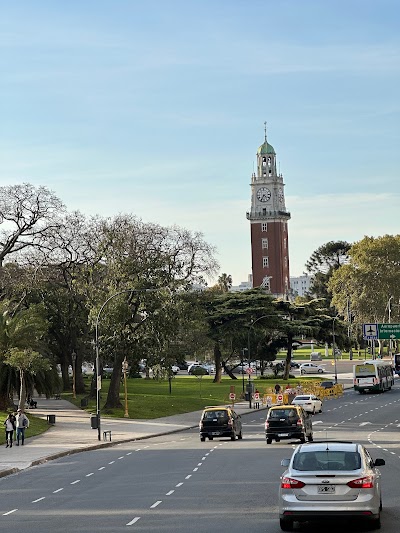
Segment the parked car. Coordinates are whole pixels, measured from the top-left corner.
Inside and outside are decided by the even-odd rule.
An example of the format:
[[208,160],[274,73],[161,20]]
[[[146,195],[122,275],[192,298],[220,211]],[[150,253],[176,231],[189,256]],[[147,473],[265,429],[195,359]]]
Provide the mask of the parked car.
[[335,383],[333,381],[329,380],[325,381],[323,381],[320,383],[320,387],[325,389],[329,389],[334,387]]
[[177,366],[178,366],[180,370],[187,370],[189,365],[188,364],[186,361],[179,361],[181,362],[177,362]]
[[187,371],[189,374],[193,374],[193,370],[197,368],[201,368],[203,369],[205,374],[208,375],[209,373],[208,369],[203,365],[199,363],[193,363],[188,367]]
[[317,365],[313,363],[304,363],[300,365],[300,372],[301,374],[312,373],[324,373],[324,368],[321,366]]
[[290,459],[285,459],[280,463],[288,469],[282,474],[279,492],[279,510],[280,526],[283,531],[292,531],[294,521],[326,520],[330,521],[334,518],[364,520],[369,521],[374,528],[380,528],[380,512],[382,508],[381,483],[381,473],[377,467],[386,464],[382,458],[373,460],[366,448],[359,443],[324,441],[323,442],[303,444],[297,447]]
[[322,402],[317,396],[310,394],[308,395],[304,394],[302,395],[298,395],[290,402],[294,405],[301,405],[305,411],[315,414],[317,412],[322,413]]
[[202,413],[199,425],[200,431],[200,440],[204,442],[207,436],[211,441],[215,437],[229,437],[233,440],[237,439],[242,439],[242,427],[241,418],[231,407],[206,407]]
[[290,365],[291,368],[296,368],[296,369],[300,368],[300,364],[298,362],[291,360]]
[[265,424],[266,443],[271,444],[273,439],[277,442],[283,439],[300,439],[301,442],[309,441],[313,441],[313,433],[311,417],[300,405],[279,405],[270,407]]
[[172,373],[175,375],[177,375],[178,374],[180,370],[179,366],[176,365],[172,365],[171,368]]

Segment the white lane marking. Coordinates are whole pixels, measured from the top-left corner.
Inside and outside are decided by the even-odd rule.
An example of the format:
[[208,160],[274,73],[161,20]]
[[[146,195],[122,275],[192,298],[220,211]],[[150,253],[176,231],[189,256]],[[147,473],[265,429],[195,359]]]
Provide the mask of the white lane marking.
[[166,492],[166,496],[172,495],[175,491],[176,490],[170,490],[167,494]]
[[197,466],[202,466],[203,463],[200,462],[200,464],[199,462]]
[[372,423],[370,422],[363,422],[359,424],[360,428],[362,426],[369,425]]
[[129,526],[132,525],[137,522],[140,518],[141,517],[136,517],[125,525]]
[[110,465],[116,462],[114,461],[112,461],[108,463]]
[[[206,453],[205,456],[208,456],[209,454],[210,453]],[[397,422],[397,421],[396,420],[396,422]]]
[[177,488],[183,485],[183,482],[181,482],[176,485]]
[[94,475],[94,473],[90,473],[86,475],[86,477],[90,477],[90,476]]
[[97,469],[100,471],[104,469],[106,468],[104,466]]
[[6,516],[13,513],[17,511],[19,509],[15,508],[17,509],[14,509],[5,513],[3,513],[3,516]]
[[389,452],[394,455],[395,455],[395,452]]
[[118,460],[120,460],[124,458],[124,456],[120,456],[119,458],[118,456]]
[[128,452],[126,455],[128,456],[132,454],[132,452]]
[[193,473],[194,472],[198,471],[198,467],[197,467],[193,469]]
[[54,491],[53,492],[53,493],[57,493],[63,490],[63,488],[60,488]]
[[152,509],[155,508],[160,504],[163,502],[161,501],[157,501],[149,507]]
[[70,483],[72,485],[73,485],[80,482],[80,479],[76,480],[75,481]]
[[191,478],[192,477],[191,473],[189,476],[188,474],[185,478],[186,480]]
[[313,425],[321,424],[325,423],[324,422],[320,420],[316,420],[318,421],[313,422]]
[[30,503],[36,503],[40,501],[45,499],[45,497],[40,497],[42,498],[39,498],[35,500],[34,500]]
[[140,447],[139,449],[134,450],[136,451],[141,451]]
[[202,457],[202,461],[206,460],[206,457]]

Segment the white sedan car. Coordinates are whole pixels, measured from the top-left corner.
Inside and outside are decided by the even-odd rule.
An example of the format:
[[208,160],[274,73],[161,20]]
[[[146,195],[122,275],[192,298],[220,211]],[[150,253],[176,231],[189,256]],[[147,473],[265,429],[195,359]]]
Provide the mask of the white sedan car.
[[317,365],[313,363],[304,363],[300,365],[300,374],[313,373],[324,373],[324,368],[321,366]]
[[298,395],[292,400],[292,404],[298,405],[302,406],[305,411],[315,414],[317,412],[322,413],[322,401],[316,396],[311,394]]

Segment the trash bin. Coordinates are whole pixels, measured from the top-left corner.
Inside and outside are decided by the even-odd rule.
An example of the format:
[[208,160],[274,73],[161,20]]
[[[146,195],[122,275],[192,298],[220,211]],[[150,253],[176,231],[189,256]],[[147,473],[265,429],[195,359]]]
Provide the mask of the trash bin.
[[56,416],[52,414],[48,414],[50,415],[47,415],[47,422],[50,424],[54,425],[56,421]]
[[98,421],[97,414],[92,414],[90,418],[91,428],[92,429],[98,429]]
[[86,398],[82,398],[80,403],[81,407],[87,407],[88,405],[88,399]]
[[245,401],[249,401],[250,399],[250,394],[249,392],[245,392]]
[[252,382],[248,382],[246,385],[246,395],[247,393],[251,395],[254,393],[254,383]]

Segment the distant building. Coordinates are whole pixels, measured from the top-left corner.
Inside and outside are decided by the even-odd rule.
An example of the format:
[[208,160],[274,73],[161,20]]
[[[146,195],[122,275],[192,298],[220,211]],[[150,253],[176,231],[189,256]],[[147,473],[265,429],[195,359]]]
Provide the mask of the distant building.
[[249,273],[248,279],[249,280],[245,282],[241,282],[238,286],[232,286],[229,291],[230,292],[241,292],[249,290],[253,288],[252,277],[251,273],[250,275]]
[[290,277],[290,284],[293,296],[303,296],[310,291],[312,281],[312,277],[305,273],[301,276],[297,277]]

